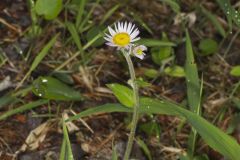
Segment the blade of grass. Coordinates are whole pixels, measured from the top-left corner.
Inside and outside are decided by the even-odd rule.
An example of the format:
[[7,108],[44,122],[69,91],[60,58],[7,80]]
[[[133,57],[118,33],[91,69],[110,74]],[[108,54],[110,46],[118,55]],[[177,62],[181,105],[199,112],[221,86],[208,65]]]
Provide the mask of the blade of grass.
[[65,159],[70,160],[74,160],[74,159],[73,155],[70,141],[67,128],[66,125],[64,118],[62,121],[63,132],[64,138],[66,142],[67,156],[67,158]]
[[60,156],[60,160],[65,160],[66,152],[66,139],[64,135],[61,147]]
[[15,109],[10,110],[0,115],[0,121],[6,118],[16,114],[22,112],[29,110],[42,105],[48,103],[48,100],[42,99],[37,101],[31,102],[29,103],[21,106]]
[[173,11],[178,14],[180,13],[180,7],[178,3],[176,1],[172,0],[159,0],[165,3],[170,6]]
[[103,17],[99,24],[101,25],[104,24],[105,20],[106,21],[118,8],[122,5],[118,4],[116,5],[110,9],[108,11]]
[[176,46],[176,44],[172,42],[168,42],[160,40],[154,39],[141,39],[137,42],[140,44],[146,45],[146,46],[150,47],[165,46]]
[[209,19],[216,28],[220,34],[224,37],[226,37],[226,33],[224,29],[220,23],[217,19],[217,17],[213,14],[207,10],[202,6],[201,5],[201,10],[205,16]]
[[229,15],[230,12],[228,7],[231,7],[230,1],[228,0],[216,0],[220,7],[223,11],[225,14],[226,15],[229,27],[230,32],[232,29],[232,18],[230,13]]
[[186,75],[187,89],[188,103],[190,107],[190,110],[195,113],[200,114],[201,110],[200,109],[200,103],[201,99],[200,92],[200,79],[199,81],[197,66],[194,59],[194,55],[193,51],[190,37],[188,31],[186,31],[186,54],[185,71]]
[[100,0],[97,0],[93,6],[83,20],[79,27],[79,32],[82,33],[82,31],[86,24],[89,20],[94,10],[97,5],[98,3],[99,5]]
[[136,139],[136,140],[139,146],[141,147],[148,159],[148,160],[152,160],[151,152],[150,151],[148,147],[144,141],[139,138]]
[[16,88],[16,90],[22,85],[25,80],[31,73],[35,68],[36,70],[36,68],[46,55],[50,49],[55,43],[59,34],[56,34],[44,47],[36,57],[33,62],[29,70],[22,80],[18,85]]
[[[190,37],[188,32],[186,29],[186,55],[185,70],[185,74],[187,86],[187,93],[188,105],[190,106],[190,110],[198,115],[202,114],[201,113],[201,91],[198,74],[197,66],[194,59],[194,55],[193,51]],[[193,127],[190,135],[189,138],[189,144],[188,148],[189,156],[193,157],[194,153],[197,136],[197,133],[195,129]]]
[[75,27],[71,22],[67,22],[66,25],[73,39],[81,54],[81,59],[84,60],[84,53],[80,38],[78,33]]
[[131,16],[133,16],[134,20],[136,20],[139,24],[140,22],[140,25],[144,28],[151,34],[153,34],[153,32],[146,23],[142,20],[140,16],[139,16],[133,12],[130,12]]
[[[74,53],[74,55],[72,55],[69,59],[64,62],[54,70],[55,72],[60,70],[61,69],[73,60],[82,53],[80,51],[76,51],[78,52]],[[96,35],[93,39],[83,46],[83,50],[85,50],[89,48],[94,42],[102,36],[102,33],[100,33]]]
[[75,25],[77,29],[79,27],[82,20],[83,15],[84,11],[84,10],[86,3],[87,0],[81,0],[79,4],[78,15],[77,13],[76,21]]

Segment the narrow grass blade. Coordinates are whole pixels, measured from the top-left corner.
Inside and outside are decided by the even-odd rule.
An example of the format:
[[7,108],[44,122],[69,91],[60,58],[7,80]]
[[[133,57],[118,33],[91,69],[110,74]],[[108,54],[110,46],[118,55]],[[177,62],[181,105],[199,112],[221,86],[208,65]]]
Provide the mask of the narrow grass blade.
[[34,101],[36,102],[31,102],[27,104],[21,106],[15,109],[13,109],[4,113],[1,115],[0,116],[0,121],[8,117],[16,114],[22,112],[29,110],[42,105],[48,103],[48,100],[40,99],[42,100]]
[[230,10],[232,10],[231,4],[229,0],[216,0],[220,7],[222,9],[225,14],[227,18],[228,24],[230,31],[232,30],[232,18],[230,12]]
[[16,88],[17,90],[20,87],[25,80],[31,73],[40,63],[49,51],[51,48],[55,43],[59,34],[56,34],[44,47],[37,56],[34,60],[29,70],[25,76],[22,80],[18,85]]
[[237,10],[232,6],[231,5],[231,4],[229,0],[216,0],[219,5],[225,14],[227,18],[229,27],[231,32],[232,30],[232,22],[234,22],[239,28],[240,26],[240,12]]
[[141,39],[137,42],[140,44],[147,45],[145,46],[152,47],[167,46],[176,46],[176,44],[175,43],[163,41],[155,39]]
[[19,100],[15,97],[10,95],[5,95],[7,96],[0,97],[0,108],[1,108],[11,103],[12,104],[17,102]]
[[148,147],[144,141],[139,138],[136,139],[136,140],[139,146],[141,147],[148,159],[148,160],[152,160],[151,152],[150,151]]
[[153,34],[153,32],[149,27],[142,19],[142,18],[133,12],[131,12],[129,13],[133,16],[134,20],[139,21],[137,22],[141,24],[140,25],[144,28],[151,34]]
[[109,10],[103,17],[99,24],[101,25],[104,24],[107,19],[122,5],[118,4],[114,6],[110,9]]
[[62,142],[60,154],[60,160],[65,160],[66,154],[66,138],[64,137]]
[[82,22],[79,27],[78,30],[79,28],[80,33],[81,33],[86,24],[89,20],[96,6],[99,4],[100,0],[96,0],[95,4],[93,6],[85,17],[82,21]]
[[209,19],[218,31],[223,37],[226,37],[226,33],[224,29],[220,23],[217,19],[217,17],[213,14],[207,10],[203,7],[201,5],[201,10],[205,16]]
[[103,113],[120,112],[130,112],[132,111],[128,109],[130,108],[125,107],[122,105],[113,103],[113,104],[111,103],[109,104],[107,104],[100,106],[88,109],[67,119],[67,122],[70,121],[76,120],[82,117],[84,117],[95,114]]
[[115,146],[112,145],[113,150],[112,153],[112,160],[118,160],[118,154]]
[[74,160],[74,159],[73,155],[70,141],[69,137],[68,132],[65,121],[63,119],[62,123],[64,139],[66,139],[63,141],[66,141],[66,151],[68,151],[64,153],[67,153],[65,159],[70,160]]
[[187,85],[187,89],[188,103],[190,107],[190,110],[198,114],[200,114],[201,110],[200,109],[200,103],[201,99],[200,92],[200,86],[198,74],[197,66],[195,62],[194,57],[191,41],[188,31],[186,31],[186,55],[185,70]]
[[84,59],[83,49],[82,46],[80,38],[78,33],[74,25],[75,24],[70,23],[72,22],[67,22],[66,25],[68,29],[68,30],[70,33],[73,39],[81,54],[81,58]]
[[174,0],[159,0],[165,3],[170,6],[173,11],[178,14],[179,12],[180,14],[180,7],[178,3]]
[[[201,97],[200,92],[201,92],[198,74],[197,66],[194,59],[194,55],[193,51],[190,37],[188,32],[186,29],[186,55],[185,70],[185,74],[187,86],[187,95],[188,105],[190,106],[190,110],[198,115],[202,114],[201,113]],[[192,131],[189,137],[189,142],[188,151],[190,156],[193,156],[194,154],[195,146],[197,137],[197,133],[195,129],[192,129]]]
[[75,25],[77,29],[80,25],[80,24],[82,21],[84,10],[86,3],[87,0],[81,0],[79,4],[78,14],[77,15],[76,20],[76,24]]
[[37,56],[34,60],[30,68],[30,72],[32,72],[35,68],[36,70],[36,68],[43,59],[47,54],[51,48],[55,43],[59,34],[56,34],[44,47]]

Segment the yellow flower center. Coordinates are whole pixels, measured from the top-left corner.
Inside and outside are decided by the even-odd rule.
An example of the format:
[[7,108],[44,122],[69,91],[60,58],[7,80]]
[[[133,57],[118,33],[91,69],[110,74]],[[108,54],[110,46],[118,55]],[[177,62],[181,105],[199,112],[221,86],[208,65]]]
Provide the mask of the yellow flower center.
[[142,55],[143,53],[144,52],[140,49],[137,49],[136,53],[139,55]]
[[117,33],[115,36],[114,34],[113,41],[116,45],[123,46],[121,47],[128,45],[130,42],[130,35],[127,33]]

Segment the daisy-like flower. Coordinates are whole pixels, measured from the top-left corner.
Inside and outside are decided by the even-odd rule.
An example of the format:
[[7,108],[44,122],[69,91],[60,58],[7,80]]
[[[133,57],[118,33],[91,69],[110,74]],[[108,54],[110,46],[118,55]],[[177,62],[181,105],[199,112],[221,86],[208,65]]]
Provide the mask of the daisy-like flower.
[[138,45],[140,46],[135,46],[133,49],[133,55],[141,59],[143,59],[145,55],[144,51],[148,50],[147,49],[147,47],[143,45]]
[[136,28],[134,24],[125,22],[119,22],[114,24],[115,28],[115,30],[108,26],[108,30],[110,34],[105,34],[105,35],[104,39],[108,42],[106,44],[113,47],[118,47],[118,49],[125,48],[127,48],[128,49],[133,43],[134,42],[140,39],[141,38],[136,36],[138,36],[140,32],[139,32],[138,28]]

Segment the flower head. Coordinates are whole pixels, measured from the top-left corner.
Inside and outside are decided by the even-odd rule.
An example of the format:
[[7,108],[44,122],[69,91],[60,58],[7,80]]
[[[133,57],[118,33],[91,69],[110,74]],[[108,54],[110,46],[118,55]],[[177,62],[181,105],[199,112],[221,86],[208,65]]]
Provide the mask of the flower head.
[[138,36],[140,32],[139,31],[135,26],[135,25],[130,22],[131,23],[123,22],[119,22],[114,24],[115,28],[115,30],[108,26],[108,30],[110,34],[105,34],[105,35],[104,39],[108,42],[106,44],[110,46],[117,47],[119,48],[117,49],[124,48],[128,48],[134,42],[140,39],[141,38],[136,36]]
[[143,45],[138,45],[140,46],[135,46],[133,49],[133,55],[141,59],[143,59],[145,55],[144,51],[148,50],[147,49],[147,47]]

